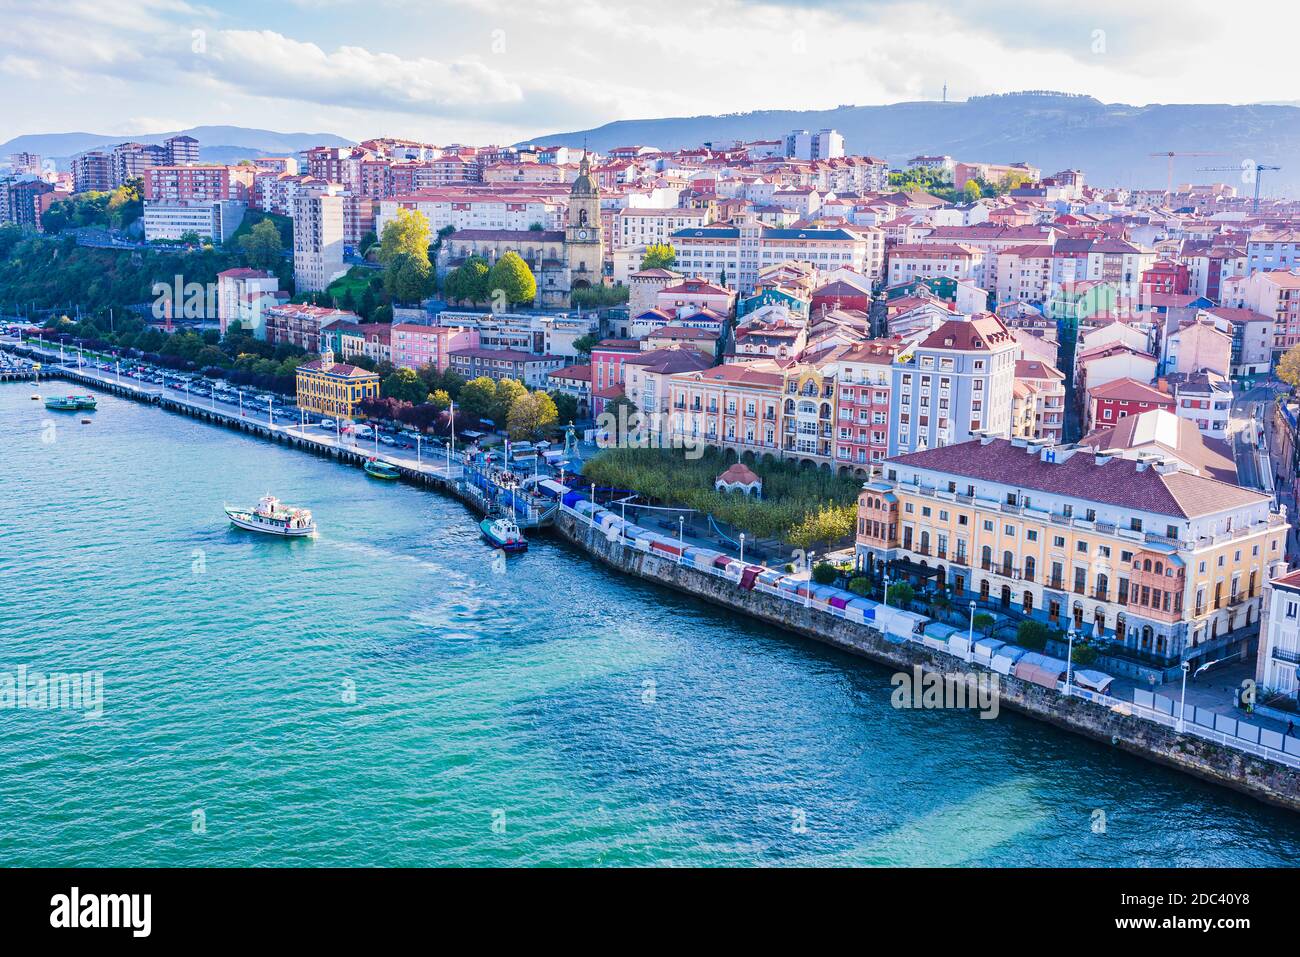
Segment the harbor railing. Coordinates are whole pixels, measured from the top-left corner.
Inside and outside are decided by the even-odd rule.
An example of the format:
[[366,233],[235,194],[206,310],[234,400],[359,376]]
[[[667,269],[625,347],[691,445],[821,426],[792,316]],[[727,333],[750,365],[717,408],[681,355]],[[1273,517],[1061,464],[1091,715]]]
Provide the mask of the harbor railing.
[[[1190,714],[1181,714],[1181,703],[1166,711],[1159,704],[1172,700],[1135,688],[1135,700],[1128,701],[1060,679],[1054,688],[1060,694],[1085,700],[1118,713],[1129,715],[1167,727],[1179,734],[1194,736],[1293,768],[1300,768],[1300,739],[1254,725],[1192,705],[1187,706]],[[751,589],[857,624],[862,622],[846,610],[809,595],[804,596],[755,579]],[[625,549],[647,553],[621,534],[609,534],[592,517],[560,503],[558,509],[599,532],[611,542],[617,542]],[[933,651],[944,650],[923,641],[923,635],[915,632],[907,635],[890,634],[902,643],[913,643]],[[739,584],[737,580],[720,568],[691,565],[692,570]],[[946,650],[943,652],[967,665],[988,670],[982,662]],[[1143,695],[1152,698],[1150,705],[1139,700]],[[1245,728],[1247,737],[1236,733]],[[1217,726],[1204,724],[1209,719]],[[1279,746],[1274,746],[1264,741],[1272,741]]]

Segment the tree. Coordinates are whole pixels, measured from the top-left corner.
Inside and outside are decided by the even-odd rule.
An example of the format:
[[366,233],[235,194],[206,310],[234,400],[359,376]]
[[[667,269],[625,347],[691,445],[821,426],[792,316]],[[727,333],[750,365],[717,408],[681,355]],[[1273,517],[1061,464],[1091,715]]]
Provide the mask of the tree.
[[887,593],[887,599],[890,605],[900,608],[906,608],[914,598],[915,594],[913,587],[908,582],[897,582],[889,586]]
[[1101,654],[1096,648],[1076,642],[1071,652],[1071,660],[1074,665],[1085,667],[1094,663]]
[[1277,378],[1293,387],[1300,387],[1300,343],[1290,349],[1281,357],[1276,368],[1276,374]]
[[508,304],[512,305],[531,302],[535,299],[537,290],[535,278],[527,263],[515,251],[508,251],[500,257],[491,269],[488,278],[488,286],[492,295],[496,297],[498,289]]
[[981,612],[973,617],[973,625],[974,629],[987,635],[992,627],[995,623],[995,618],[990,614]]
[[573,342],[573,346],[576,352],[589,357],[591,352],[600,341],[600,337],[594,333],[589,333],[580,337]]
[[512,439],[537,439],[558,423],[558,413],[554,402],[545,392],[534,391],[517,398],[510,409],[507,420],[509,433]]
[[579,415],[579,407],[578,400],[572,396],[554,389],[549,394],[556,408],[559,421],[563,423],[575,422]]
[[462,387],[459,398],[457,412],[466,419],[475,421],[490,417],[491,410],[496,397],[496,384],[492,379],[482,376],[469,381]]
[[1046,643],[1051,633],[1050,629],[1044,623],[1027,618],[1018,625],[1016,636],[1016,644],[1032,651],[1041,651],[1046,647]]
[[391,398],[416,404],[425,401],[428,394],[424,384],[414,369],[401,368],[396,370],[384,379],[381,384],[381,395],[386,398]]
[[382,265],[387,266],[399,255],[403,253],[423,260],[424,264],[428,266],[428,250],[430,243],[431,232],[427,216],[416,210],[399,208],[395,217],[386,222],[381,235],[378,259]]
[[444,293],[450,301],[480,303],[488,300],[490,293],[489,275],[490,271],[487,261],[480,256],[472,256],[448,274],[444,282]]
[[655,243],[647,246],[641,262],[641,269],[651,269],[656,268],[671,269],[676,265],[676,255],[674,247],[670,244],[662,243]]
[[441,412],[446,410],[451,406],[452,399],[449,393],[441,388],[428,394],[428,403],[434,406],[437,411]]
[[413,303],[418,302],[425,298],[431,290],[432,273],[427,256],[421,257],[402,252],[392,258],[384,271],[384,287],[394,301]]
[[850,579],[847,588],[855,594],[866,597],[873,593],[874,589],[871,579],[866,576],[857,576]]
[[973,179],[969,179],[965,184],[963,188],[963,193],[964,197],[969,203],[982,198],[983,192],[978,182]]
[[527,395],[527,390],[523,384],[516,380],[508,378],[504,378],[496,383],[494,399],[490,412],[490,417],[498,428],[505,428],[509,420],[509,415],[515,403]]
[[240,237],[239,244],[249,267],[266,271],[274,270],[282,260],[282,247],[280,233],[275,224],[267,219],[254,225],[249,232]]
[[834,566],[826,562],[820,562],[813,567],[811,575],[813,581],[818,584],[823,585],[830,585],[834,583],[838,577],[838,571]]

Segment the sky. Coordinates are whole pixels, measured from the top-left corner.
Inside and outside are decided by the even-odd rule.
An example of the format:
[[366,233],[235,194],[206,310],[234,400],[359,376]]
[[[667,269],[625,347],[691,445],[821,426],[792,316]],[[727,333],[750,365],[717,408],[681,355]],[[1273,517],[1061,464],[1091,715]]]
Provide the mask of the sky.
[[1085,93],[1111,103],[1300,101],[1292,47],[1300,29],[1300,5],[1254,0],[1181,0],[1176,4],[1110,0],[1074,2],[1007,0],[768,0],[208,0],[0,0],[0,141],[24,133],[82,131],[112,135],[153,133],[211,124],[342,135],[353,140],[385,135],[440,143],[504,143],[626,119],[875,104],[940,98],[945,82],[951,99],[1033,88]]

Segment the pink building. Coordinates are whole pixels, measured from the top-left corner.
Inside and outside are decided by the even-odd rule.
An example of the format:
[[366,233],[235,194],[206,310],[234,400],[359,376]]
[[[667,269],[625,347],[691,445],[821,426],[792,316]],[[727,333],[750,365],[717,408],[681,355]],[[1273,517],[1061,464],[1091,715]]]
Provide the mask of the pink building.
[[836,434],[834,448],[835,468],[870,476],[872,465],[883,461],[887,454],[891,387],[891,365],[903,342],[897,339],[885,339],[867,342],[850,348],[841,354],[835,362],[836,396]]
[[445,372],[450,366],[449,354],[453,350],[478,348],[480,344],[479,333],[476,328],[462,327],[432,326],[410,323],[396,323],[391,326],[391,360],[396,367],[416,369],[431,366],[439,372]]
[[144,169],[143,197],[151,202],[167,205],[231,200],[248,203],[257,169],[250,166],[200,165],[160,166]]
[[641,343],[634,339],[608,339],[600,342],[591,352],[591,391],[593,399],[592,415],[599,415],[604,409],[605,403],[621,394],[624,381],[624,362],[641,354]]

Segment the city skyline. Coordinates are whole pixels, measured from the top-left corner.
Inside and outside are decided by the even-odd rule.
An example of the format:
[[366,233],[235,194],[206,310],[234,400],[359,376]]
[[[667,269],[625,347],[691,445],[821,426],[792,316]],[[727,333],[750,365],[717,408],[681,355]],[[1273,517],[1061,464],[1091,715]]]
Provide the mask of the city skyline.
[[[794,0],[760,3],[714,0],[686,5],[673,0],[650,11],[619,5],[544,0],[526,9],[510,9],[499,0],[453,0],[426,7],[401,0],[365,6],[350,0],[301,0],[273,7],[235,0],[200,6],[179,0],[146,0],[125,11],[82,1],[54,6],[22,0],[0,1],[8,28],[0,40],[0,76],[10,96],[0,136],[79,130],[114,136],[220,124],[333,133],[355,140],[380,133],[443,142],[506,142],[618,120],[776,109],[815,109],[921,100],[953,99],[1032,88],[1087,94],[1112,103],[1284,103],[1286,20],[1300,20],[1296,11],[1269,12],[1276,29],[1260,31],[1250,16],[1226,22],[1209,3],[1181,4],[1178,19],[1111,1],[1082,15],[1062,3],[1022,11],[1002,2],[959,4]],[[783,62],[791,69],[761,85],[753,80]]]

